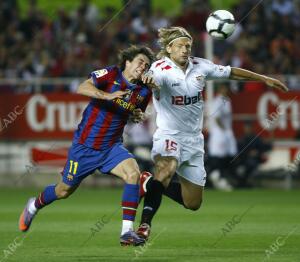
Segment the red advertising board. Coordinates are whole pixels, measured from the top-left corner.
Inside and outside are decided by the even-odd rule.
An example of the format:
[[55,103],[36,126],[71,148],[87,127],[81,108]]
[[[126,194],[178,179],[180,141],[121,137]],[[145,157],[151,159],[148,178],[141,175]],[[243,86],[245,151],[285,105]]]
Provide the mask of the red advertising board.
[[[45,139],[49,140],[66,139],[72,139],[73,133],[81,119],[81,114],[90,99],[74,94],[64,94],[55,94],[15,95],[0,95],[0,139],[13,141],[22,139],[37,140]],[[243,135],[243,125],[245,119],[254,119],[255,131],[263,137],[272,137],[280,139],[293,139],[300,128],[300,92],[292,92],[284,93],[272,91],[267,92],[255,91],[256,92],[240,93],[232,95],[232,105],[234,116],[234,131],[237,136]]]
[[266,92],[262,91],[251,92],[239,93],[232,96],[232,107],[234,115],[234,123],[233,125],[235,134],[239,137],[243,134],[243,127],[245,120],[254,120],[253,123],[256,133],[263,137],[269,138],[286,139],[295,139],[297,133],[300,129],[300,92],[291,92],[283,93],[279,91],[270,91]]
[[6,139],[8,140],[25,139],[36,140],[47,139],[51,140],[58,139],[72,139],[73,133],[80,121],[82,112],[90,99],[83,96],[74,94],[36,94],[34,95],[4,95],[0,96],[0,116],[1,120],[0,127],[0,140]]

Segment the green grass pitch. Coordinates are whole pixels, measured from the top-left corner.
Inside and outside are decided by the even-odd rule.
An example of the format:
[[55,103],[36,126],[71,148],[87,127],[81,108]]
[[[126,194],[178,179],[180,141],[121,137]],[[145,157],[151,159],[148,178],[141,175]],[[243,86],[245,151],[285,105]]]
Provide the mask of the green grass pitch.
[[201,209],[195,212],[187,210],[164,197],[161,208],[153,223],[152,237],[148,244],[142,248],[138,247],[119,247],[119,239],[121,212],[118,208],[122,191],[118,189],[79,189],[68,199],[59,201],[41,211],[35,219],[29,232],[25,233],[18,232],[17,225],[19,214],[30,196],[36,195],[37,190],[12,189],[0,189],[0,261],[43,261],[148,261],[243,261],[274,261],[287,262],[300,261],[300,191],[271,191],[265,190],[237,191],[230,193],[211,191],[205,191],[205,200]]

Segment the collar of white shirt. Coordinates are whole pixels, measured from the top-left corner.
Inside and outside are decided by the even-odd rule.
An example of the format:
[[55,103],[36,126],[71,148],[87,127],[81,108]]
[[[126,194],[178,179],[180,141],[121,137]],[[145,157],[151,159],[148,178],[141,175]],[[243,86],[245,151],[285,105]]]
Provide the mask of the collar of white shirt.
[[180,70],[186,75],[193,69],[194,65],[192,61],[192,59],[190,56],[188,59],[189,61],[188,66],[185,72],[183,72],[183,70],[174,62],[168,57],[165,57],[165,62],[166,60],[168,64],[169,63],[171,66]]

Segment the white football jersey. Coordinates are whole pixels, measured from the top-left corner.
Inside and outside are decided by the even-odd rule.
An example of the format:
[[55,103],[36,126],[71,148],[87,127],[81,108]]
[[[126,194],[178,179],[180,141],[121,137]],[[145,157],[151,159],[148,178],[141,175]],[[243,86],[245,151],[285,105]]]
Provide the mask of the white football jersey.
[[181,69],[173,62],[167,56],[162,59],[157,61],[152,64],[149,72],[152,73],[155,81],[160,87],[160,91],[155,91],[153,102],[157,114],[156,123],[158,128],[170,134],[175,134],[180,133],[185,134],[195,134],[199,135],[202,129],[203,123],[203,118],[204,104],[202,94],[203,89],[205,85],[205,80],[220,78],[227,78],[230,76],[231,68],[230,66],[225,66],[217,65],[208,60],[200,58],[192,57],[189,58],[189,63],[186,72]]

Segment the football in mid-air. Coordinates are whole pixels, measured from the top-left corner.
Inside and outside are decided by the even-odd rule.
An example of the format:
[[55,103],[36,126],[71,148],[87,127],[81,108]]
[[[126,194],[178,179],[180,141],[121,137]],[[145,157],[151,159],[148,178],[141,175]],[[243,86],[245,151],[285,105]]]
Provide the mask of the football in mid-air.
[[226,10],[217,10],[210,14],[206,22],[206,27],[207,31],[210,35],[216,39],[221,40],[228,38],[234,31],[235,27],[235,20],[233,14]]

